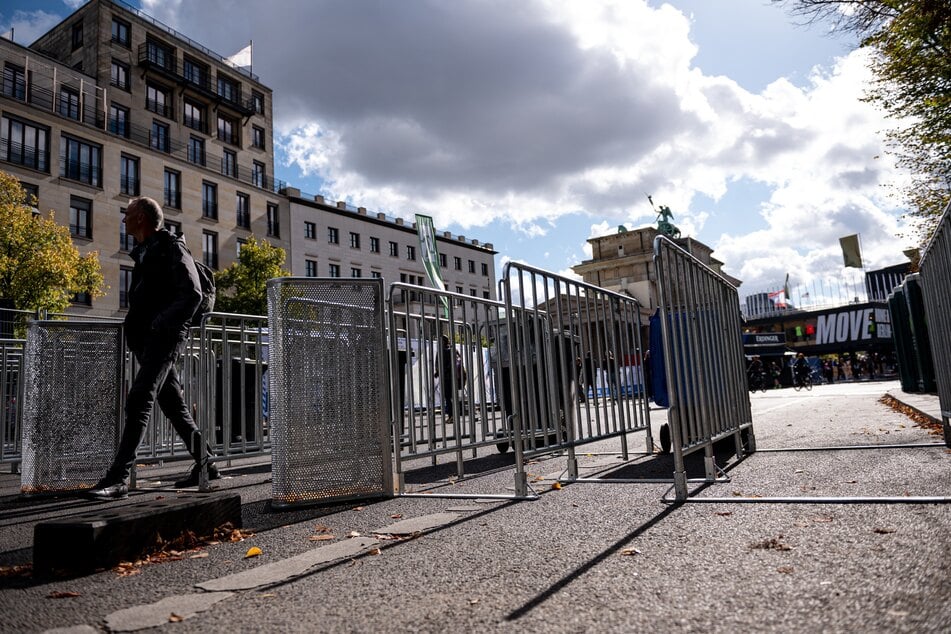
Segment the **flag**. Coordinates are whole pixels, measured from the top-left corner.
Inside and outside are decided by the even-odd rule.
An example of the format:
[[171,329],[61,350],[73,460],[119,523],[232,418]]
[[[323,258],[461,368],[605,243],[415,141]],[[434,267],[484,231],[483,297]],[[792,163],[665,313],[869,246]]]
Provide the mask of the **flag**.
[[789,273],[787,272],[784,283],[783,290],[785,294],[786,299],[787,298],[791,297],[791,295],[789,285]]
[[773,303],[774,307],[779,308],[787,308],[787,295],[785,289],[781,289],[776,291],[768,293],[768,297]]
[[[433,287],[441,291],[445,291],[445,285],[441,275],[438,250],[436,243],[434,225],[431,217],[417,214],[416,219],[417,231],[420,243],[420,249],[423,264],[430,282]],[[441,297],[446,316],[449,317],[449,305],[446,297]]]
[[252,67],[252,43],[248,45],[230,57],[226,58],[226,61],[236,67]]
[[859,237],[856,233],[839,239],[842,250],[844,262],[844,267],[863,268],[863,264],[860,250]]

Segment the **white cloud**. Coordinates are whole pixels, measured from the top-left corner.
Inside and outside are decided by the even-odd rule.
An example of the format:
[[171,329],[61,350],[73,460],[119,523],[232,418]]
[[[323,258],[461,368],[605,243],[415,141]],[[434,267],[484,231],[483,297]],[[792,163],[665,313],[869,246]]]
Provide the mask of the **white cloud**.
[[[581,212],[603,220],[591,233],[654,222],[644,192],[672,208],[683,234],[705,235],[728,270],[754,288],[782,280],[787,270],[803,276],[836,271],[837,237],[861,232],[870,263],[890,265],[898,214],[881,187],[899,176],[883,152],[879,133],[886,125],[875,111],[859,100],[869,77],[864,55],[852,52],[828,70],[817,69],[803,87],[779,77],[759,93],[751,93],[728,77],[705,75],[692,65],[698,49],[690,38],[690,20],[671,6],[650,7],[643,0],[423,1],[376,3],[286,0],[278,13],[267,3],[225,0],[192,2],[145,0],[145,10],[216,50],[231,52],[254,39],[254,71],[274,90],[276,141],[300,172],[321,177],[329,194],[400,217],[419,212],[434,216],[437,226],[458,225],[464,230],[500,221],[529,237],[552,237],[559,216]],[[718,201],[740,180],[767,185],[773,192],[760,209],[738,209],[728,219],[695,205],[701,195]]]
[[17,10],[10,15],[0,12],[0,32],[6,33],[12,29],[14,30],[14,41],[25,46],[29,45],[61,21],[63,17],[40,10],[34,11],[21,11]]

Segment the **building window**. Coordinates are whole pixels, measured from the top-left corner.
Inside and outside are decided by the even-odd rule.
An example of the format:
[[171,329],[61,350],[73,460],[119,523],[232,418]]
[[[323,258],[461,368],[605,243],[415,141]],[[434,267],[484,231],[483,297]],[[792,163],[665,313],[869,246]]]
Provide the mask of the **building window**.
[[351,277],[354,278],[361,278],[362,276],[362,271],[361,269],[356,267],[352,267],[351,270]]
[[120,251],[127,252],[135,248],[137,242],[133,236],[127,232],[125,220],[126,218],[126,208],[121,208],[120,213],[121,217],[119,231],[119,247]]
[[183,60],[183,76],[185,80],[199,87],[208,87],[208,75],[207,66],[186,56]]
[[406,256],[408,260],[416,261],[416,250],[415,246],[407,245]]
[[447,258],[446,254],[442,253],[439,254],[439,259],[440,267],[442,268],[446,268],[447,266]]
[[78,238],[92,239],[92,201],[71,195],[70,200],[70,219],[69,229],[71,235]]
[[202,183],[202,215],[204,218],[217,220],[218,216],[217,193],[217,185],[206,181]]
[[380,253],[380,242],[379,238],[374,237],[370,237],[370,253]]
[[72,30],[72,35],[71,39],[72,47],[72,51],[75,51],[83,46],[83,23],[79,22],[78,24],[73,25]]
[[61,169],[60,176],[74,180],[80,181],[96,187],[101,187],[102,150],[100,146],[92,144],[69,137],[63,136],[61,143]]
[[111,65],[111,75],[110,84],[124,90],[130,90],[129,76],[129,66],[116,60],[112,60]]
[[197,130],[202,133],[206,133],[206,120],[204,107],[188,100],[184,100],[183,124],[188,127]]
[[261,188],[265,188],[265,181],[266,177],[265,172],[265,167],[263,163],[257,161],[253,161],[252,170],[252,184],[257,187]]
[[305,260],[305,277],[317,277],[317,262],[313,260]]
[[255,91],[252,91],[252,99],[251,97],[253,111],[258,114],[264,114],[264,95]]
[[398,243],[394,241],[389,241],[389,255],[392,257],[398,257],[399,252],[398,249]]
[[205,143],[204,139],[190,135],[187,148],[187,157],[189,162],[203,166],[205,166]]
[[6,62],[4,68],[2,88],[2,92],[4,96],[11,97],[20,100],[25,100],[26,96],[26,84],[24,67]]
[[264,129],[257,126],[252,126],[252,145],[254,148],[265,149],[265,144],[264,137],[265,133]]
[[377,279],[382,277],[382,273],[379,271],[371,271],[371,278]]
[[170,150],[170,146],[169,125],[154,120],[152,126],[150,138],[150,146],[159,151],[168,153]]
[[332,244],[339,244],[339,232],[337,228],[332,227],[328,227],[328,242]]
[[119,307],[125,309],[129,308],[130,293],[132,288],[132,268],[120,267],[119,278]]
[[472,260],[468,260],[468,272],[471,274],[475,274],[476,269],[475,268],[475,262]]
[[152,40],[148,40],[146,45],[147,59],[148,62],[164,69],[174,71],[175,55],[172,49],[165,45]]
[[240,89],[238,84],[231,79],[224,76],[219,75],[217,79],[217,95],[229,102],[237,104],[240,103]]
[[484,290],[483,293],[483,298],[486,299],[490,299],[490,293],[488,290]]
[[360,249],[360,233],[350,232],[350,247],[354,249]]
[[454,256],[453,260],[454,262],[454,269],[458,271],[462,271],[462,261],[460,257],[458,257]]
[[205,265],[214,270],[218,270],[218,238],[217,233],[208,231],[203,231],[203,261]]
[[167,118],[172,118],[169,106],[169,101],[168,92],[163,88],[154,84],[147,84],[146,99],[146,109]]
[[49,134],[47,129],[32,124],[21,120],[3,116],[0,131],[0,158],[11,163],[21,165],[44,172],[49,172]]
[[307,221],[305,221],[305,239],[316,239],[316,223]]
[[176,171],[165,169],[164,174],[164,205],[176,209],[181,209],[181,173]]
[[80,96],[78,91],[62,85],[59,95],[59,104],[58,111],[61,116],[67,117],[76,120],[80,120]]
[[241,252],[243,248],[247,243],[247,240],[242,238],[236,238],[236,258],[240,258]]
[[85,292],[78,292],[71,298],[71,302],[75,304],[79,304],[87,306],[92,306],[92,299],[90,294]]
[[140,181],[139,174],[139,159],[125,155],[120,155],[120,193],[130,196],[139,196],[139,185]]
[[250,199],[248,195],[243,193],[237,193],[236,198],[236,220],[237,226],[244,228],[249,229],[251,224],[250,217]]
[[166,220],[164,223],[165,228],[170,234],[174,236],[178,236],[182,235],[182,226],[180,222]]
[[129,48],[131,42],[130,31],[130,25],[127,23],[117,18],[113,17],[112,19],[111,36],[112,41]]
[[481,275],[487,277],[489,274],[488,267],[487,263],[481,263]]
[[238,138],[236,132],[237,127],[234,121],[230,118],[219,114],[217,117],[217,138],[222,141],[234,145],[238,145]]
[[267,235],[278,238],[280,237],[280,227],[279,206],[272,203],[267,203]]
[[336,264],[329,264],[329,277],[340,277],[340,266]]
[[33,208],[33,214],[36,215],[39,213],[37,207],[39,199],[39,189],[38,185],[27,183],[20,181],[20,186],[24,193],[23,200],[23,204]]
[[130,118],[129,109],[113,102],[110,106],[108,122],[108,130],[112,133],[127,138],[129,137],[130,129]]
[[230,150],[224,150],[222,157],[222,174],[229,177],[238,178],[237,160],[237,156],[235,152]]

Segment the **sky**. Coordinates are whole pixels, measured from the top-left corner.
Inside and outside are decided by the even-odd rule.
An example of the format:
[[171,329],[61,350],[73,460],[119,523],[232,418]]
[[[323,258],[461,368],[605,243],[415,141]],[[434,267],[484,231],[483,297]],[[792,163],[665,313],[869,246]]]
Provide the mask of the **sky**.
[[[226,57],[253,42],[253,71],[274,93],[275,176],[304,191],[410,220],[417,212],[433,216],[437,229],[494,244],[498,274],[510,259],[571,276],[571,267],[592,256],[587,239],[657,222],[649,200],[669,206],[682,233],[710,245],[725,271],[743,281],[739,296],[782,287],[787,273],[792,287],[848,277],[838,238],[859,233],[867,269],[906,262],[901,250],[914,246],[901,217],[904,210],[891,191],[906,178],[884,150],[883,132],[894,124],[861,99],[870,79],[865,52],[855,50],[853,36],[833,33],[828,24],[805,25],[768,0],[270,0],[134,0],[145,12]],[[16,42],[27,45],[83,3],[77,0],[4,0],[0,5],[0,33],[14,26]]]

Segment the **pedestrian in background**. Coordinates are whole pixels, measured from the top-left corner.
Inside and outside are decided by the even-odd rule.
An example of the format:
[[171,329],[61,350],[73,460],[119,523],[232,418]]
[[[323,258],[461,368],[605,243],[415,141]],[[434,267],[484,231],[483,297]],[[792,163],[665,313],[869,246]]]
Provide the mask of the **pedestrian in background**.
[[123,499],[128,496],[128,482],[139,445],[146,431],[156,398],[162,411],[171,423],[195,461],[195,465],[188,477],[174,484],[178,487],[196,486],[199,482],[200,471],[207,466],[208,480],[220,478],[217,467],[201,457],[202,438],[184,398],[176,364],[183,351],[191,320],[202,299],[202,292],[194,261],[182,238],[174,236],[165,228],[163,211],[155,200],[143,197],[131,200],[124,219],[127,233],[135,237],[138,243],[129,256],[135,261],[129,293],[129,308],[123,323],[126,341],[139,366],[126,398],[124,428],[113,462],[104,477],[85,494],[97,500]]

